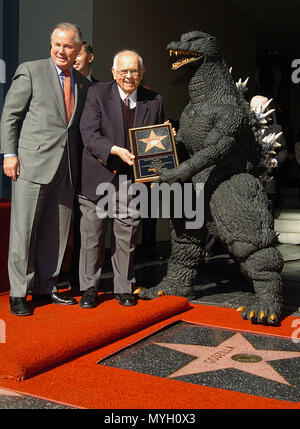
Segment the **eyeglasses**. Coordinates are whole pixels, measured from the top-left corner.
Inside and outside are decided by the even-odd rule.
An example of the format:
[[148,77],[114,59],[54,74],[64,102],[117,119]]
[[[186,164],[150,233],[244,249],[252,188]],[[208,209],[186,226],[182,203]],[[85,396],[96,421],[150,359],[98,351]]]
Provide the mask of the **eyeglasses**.
[[140,74],[138,70],[120,70],[122,71],[117,70],[118,74],[123,77],[127,76],[130,73],[131,76],[136,77],[140,75],[138,74]]

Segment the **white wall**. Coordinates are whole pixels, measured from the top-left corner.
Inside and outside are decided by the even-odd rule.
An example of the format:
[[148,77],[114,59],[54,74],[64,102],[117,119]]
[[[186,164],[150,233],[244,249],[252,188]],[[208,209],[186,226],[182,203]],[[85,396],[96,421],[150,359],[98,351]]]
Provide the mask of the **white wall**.
[[19,0],[20,8],[19,43],[19,63],[42,58],[48,58],[50,55],[50,34],[57,23],[65,21],[77,24],[81,29],[84,38],[90,41],[92,37],[93,30],[92,26],[93,18],[93,0],[53,0],[49,1],[41,0]]

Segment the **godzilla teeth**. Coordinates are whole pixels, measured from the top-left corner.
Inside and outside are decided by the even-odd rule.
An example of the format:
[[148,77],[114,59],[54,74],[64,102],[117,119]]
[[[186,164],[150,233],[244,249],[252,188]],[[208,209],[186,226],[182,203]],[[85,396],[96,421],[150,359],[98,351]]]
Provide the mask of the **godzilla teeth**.
[[170,56],[174,55],[175,53],[176,57],[178,55],[183,55],[190,56],[188,55],[192,56],[190,55],[197,57],[201,56],[199,55],[201,54],[196,52],[184,50],[176,50],[170,49],[169,52]]
[[177,59],[176,60],[176,61],[172,63],[172,67],[174,68],[178,68],[180,66],[192,61],[196,60],[201,56],[200,53],[190,51],[182,50],[174,50],[170,49],[169,52],[170,57],[182,57]]

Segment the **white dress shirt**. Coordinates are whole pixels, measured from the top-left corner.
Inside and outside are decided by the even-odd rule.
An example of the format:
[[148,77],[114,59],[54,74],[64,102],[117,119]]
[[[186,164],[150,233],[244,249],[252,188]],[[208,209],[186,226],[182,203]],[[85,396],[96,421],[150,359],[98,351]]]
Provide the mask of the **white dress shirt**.
[[[130,105],[130,109],[132,109],[136,107],[137,95],[137,90],[134,91],[134,92],[129,95]],[[120,96],[123,102],[125,101],[125,99],[127,96],[120,86],[118,84],[118,88]]]

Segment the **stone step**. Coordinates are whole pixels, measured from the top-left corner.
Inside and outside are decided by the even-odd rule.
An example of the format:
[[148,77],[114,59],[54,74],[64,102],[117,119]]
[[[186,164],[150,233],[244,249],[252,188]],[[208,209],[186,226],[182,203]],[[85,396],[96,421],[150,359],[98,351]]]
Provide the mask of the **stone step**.
[[274,229],[276,232],[289,233],[299,233],[300,235],[300,220],[280,219],[274,219]]
[[289,233],[281,232],[283,233],[278,233],[278,242],[282,244],[290,244],[299,245],[300,243],[300,233]]
[[283,207],[275,209],[274,217],[275,219],[286,220],[299,220],[300,222],[300,209],[294,209]]
[[274,229],[277,234],[278,238],[278,242],[282,244],[296,244],[296,245],[300,244],[300,209],[282,207],[276,209],[274,215]]

